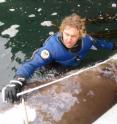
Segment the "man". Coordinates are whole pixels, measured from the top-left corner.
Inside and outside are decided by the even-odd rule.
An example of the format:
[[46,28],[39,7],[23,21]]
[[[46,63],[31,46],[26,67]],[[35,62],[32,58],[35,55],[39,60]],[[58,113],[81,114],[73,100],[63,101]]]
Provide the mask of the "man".
[[85,57],[90,49],[92,48],[96,50],[103,48],[103,49],[107,49],[112,50],[116,48],[116,46],[111,42],[103,40],[104,39],[98,40],[93,38],[87,34],[86,35],[85,25],[84,21],[81,18],[81,17],[76,14],[72,14],[64,19],[61,24],[60,27],[60,31],[57,33],[49,37],[45,42],[42,47],[38,49],[34,52],[33,56],[30,61],[25,62],[27,63],[22,64],[20,68],[16,71],[15,80],[11,80],[9,84],[5,87],[2,90],[3,98],[4,100],[12,102],[12,103],[18,100],[17,96],[16,96],[18,92],[19,92],[23,89],[22,88],[26,82],[26,80],[32,76],[34,72],[34,71],[41,67],[53,62],[56,62],[66,67],[73,67],[78,66]]

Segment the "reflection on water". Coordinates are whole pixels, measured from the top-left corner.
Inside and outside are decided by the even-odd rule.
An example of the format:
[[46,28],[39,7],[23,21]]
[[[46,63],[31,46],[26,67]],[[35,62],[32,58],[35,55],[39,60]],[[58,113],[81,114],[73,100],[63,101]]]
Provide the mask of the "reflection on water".
[[20,51],[16,53],[15,57],[16,58],[12,59],[13,55],[11,49],[12,51],[11,47],[10,47],[6,49],[6,45],[9,41],[11,39],[7,38],[0,37],[0,80],[1,82],[0,87],[3,87],[4,83],[9,81],[13,76],[15,72],[13,71],[15,71],[15,67],[18,67],[18,61],[24,60],[25,55]]
[[[42,0],[29,1],[25,0],[21,1],[11,0],[0,0],[0,32],[2,37],[0,37],[0,54],[1,52],[0,61],[0,72],[3,72],[0,76],[0,81],[1,79],[0,85],[4,85],[7,84],[7,80],[11,79],[14,75],[15,69],[18,67],[20,63],[29,58],[34,50],[41,46],[42,42],[50,35],[57,31],[62,18],[74,12],[76,12],[80,14],[83,18],[92,18],[103,14],[108,13],[116,14],[116,1],[114,0],[100,0],[96,1],[90,0],[81,0],[83,1],[75,0],[58,0],[53,0],[51,3],[50,0]],[[113,22],[106,23],[100,24],[91,24],[87,25],[87,30],[90,31],[103,31],[108,29],[108,31],[116,28],[116,26],[117,22],[115,21]],[[93,61],[98,61],[104,58],[105,59],[111,54],[106,51],[107,52],[99,52],[93,59]],[[90,55],[92,57],[92,53],[91,52],[85,62],[87,63],[91,63]]]

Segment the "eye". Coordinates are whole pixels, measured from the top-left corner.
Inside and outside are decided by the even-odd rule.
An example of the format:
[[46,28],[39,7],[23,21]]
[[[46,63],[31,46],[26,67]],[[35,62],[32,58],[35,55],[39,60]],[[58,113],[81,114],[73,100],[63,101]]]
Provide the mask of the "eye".
[[67,36],[69,36],[69,34],[67,33],[64,34]]

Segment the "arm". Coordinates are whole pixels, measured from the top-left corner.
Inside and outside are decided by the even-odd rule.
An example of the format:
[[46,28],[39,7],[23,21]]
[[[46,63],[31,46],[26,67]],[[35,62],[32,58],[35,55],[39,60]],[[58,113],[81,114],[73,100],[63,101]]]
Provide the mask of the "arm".
[[2,89],[2,93],[3,101],[5,101],[13,103],[16,101],[18,101],[17,94],[17,93],[21,92],[22,89],[26,81],[26,79],[27,79],[32,76],[32,75],[36,69],[49,63],[53,60],[52,57],[51,52],[50,54],[49,50],[45,47],[38,49],[34,54],[31,60],[23,64],[22,65],[17,71],[16,73],[15,80],[11,80],[10,82],[11,83],[7,85]]
[[53,59],[52,60],[52,55],[48,49],[44,47],[41,48],[37,50],[36,49],[36,53],[35,51],[31,59],[20,66],[21,67],[17,70],[16,75],[20,77],[23,77],[27,79],[31,77],[33,75],[34,71],[45,65],[49,64]]
[[96,50],[101,49],[108,49],[112,50],[114,47],[114,46],[113,42],[108,40],[102,39],[97,39],[90,36],[89,36],[92,42],[92,48],[91,48],[92,50],[94,46],[95,47],[98,49]]

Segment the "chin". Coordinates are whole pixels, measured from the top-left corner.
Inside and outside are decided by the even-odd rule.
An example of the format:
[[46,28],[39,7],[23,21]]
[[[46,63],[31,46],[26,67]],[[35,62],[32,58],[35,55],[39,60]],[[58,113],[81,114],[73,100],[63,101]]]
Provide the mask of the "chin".
[[69,44],[68,44],[64,45],[68,48],[72,48],[74,46]]
[[73,48],[73,46],[65,46],[70,49],[71,48]]
[[69,49],[73,47],[67,46],[65,47]]

